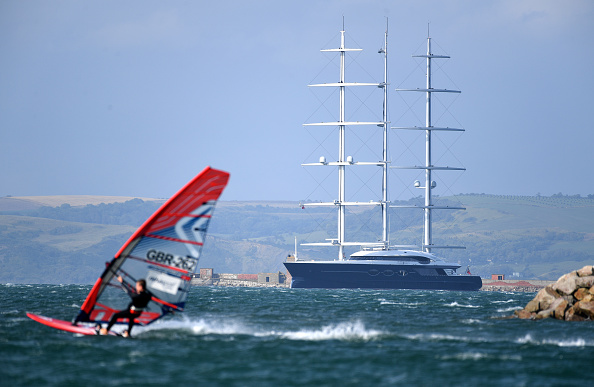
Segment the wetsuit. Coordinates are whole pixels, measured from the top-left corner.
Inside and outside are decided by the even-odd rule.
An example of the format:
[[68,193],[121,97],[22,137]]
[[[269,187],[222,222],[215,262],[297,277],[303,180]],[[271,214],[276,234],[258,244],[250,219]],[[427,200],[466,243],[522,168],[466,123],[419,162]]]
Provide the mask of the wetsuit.
[[107,328],[108,332],[110,329],[116,322],[119,319],[128,318],[128,334],[130,334],[136,318],[140,316],[143,310],[148,304],[151,299],[150,293],[145,290],[140,293],[131,296],[132,300],[126,309],[120,311],[113,315],[108,324]]

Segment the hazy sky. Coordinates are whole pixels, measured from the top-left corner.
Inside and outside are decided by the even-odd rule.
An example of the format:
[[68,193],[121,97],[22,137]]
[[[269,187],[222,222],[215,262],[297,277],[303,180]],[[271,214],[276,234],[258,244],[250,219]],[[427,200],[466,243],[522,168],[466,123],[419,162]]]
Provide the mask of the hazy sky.
[[[382,46],[387,16],[389,21],[390,118],[393,126],[420,125],[409,117],[423,120],[423,101],[408,102],[393,91],[397,87],[424,87],[424,66],[410,56],[424,52],[428,21],[435,52],[453,56],[436,69],[434,87],[461,88],[460,96],[445,96],[439,104],[445,111],[433,120],[466,128],[466,133],[448,138],[445,149],[454,153],[454,162],[467,168],[450,188],[452,193],[535,194],[594,194],[593,161],[594,127],[592,120],[594,75],[594,2],[589,0],[431,1],[276,1],[20,1],[0,0],[0,194],[17,196],[74,194],[168,197],[208,164],[231,172],[231,180],[222,200],[299,200],[312,197],[317,182],[300,164],[317,160],[319,153],[312,153],[312,133],[301,124],[314,121],[316,109],[338,114],[333,97],[328,102],[307,87],[310,82],[336,82],[338,75],[335,61],[318,50],[337,47],[344,16],[348,47],[363,48],[347,80],[365,82],[382,81],[382,61],[376,50]],[[330,134],[330,145],[322,147],[329,161],[336,160],[336,134]],[[417,113],[406,112],[407,105],[416,103]],[[393,165],[401,151],[392,151]],[[399,148],[412,151],[417,145]],[[318,77],[327,70],[331,77]],[[398,176],[390,181],[400,185]]]

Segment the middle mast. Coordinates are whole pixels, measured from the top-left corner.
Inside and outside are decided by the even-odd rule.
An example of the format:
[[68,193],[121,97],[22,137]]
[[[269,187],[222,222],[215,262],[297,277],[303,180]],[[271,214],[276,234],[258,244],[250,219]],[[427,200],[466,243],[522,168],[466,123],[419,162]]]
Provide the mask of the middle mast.
[[[322,52],[334,52],[339,53],[340,64],[339,69],[339,82],[308,85],[311,87],[339,87],[339,107],[338,122],[323,122],[304,124],[304,126],[334,126],[338,128],[339,145],[338,150],[338,162],[329,162],[322,156],[317,163],[311,163],[301,164],[305,166],[329,166],[336,167],[338,172],[338,199],[332,202],[312,203],[303,204],[303,206],[333,206],[337,208],[337,237],[329,239],[328,242],[306,243],[301,245],[318,246],[338,246],[338,260],[344,260],[344,246],[361,246],[388,249],[387,214],[388,207],[387,184],[388,169],[387,152],[388,141],[387,136],[388,123],[387,106],[387,32],[386,28],[384,47],[377,52],[384,55],[384,83],[362,83],[354,82],[346,83],[345,78],[345,61],[346,53],[362,51],[362,49],[351,49],[345,47],[345,28],[340,33],[340,47],[335,49],[323,49]],[[347,87],[359,87],[362,86],[371,86],[383,88],[383,121],[345,121],[345,93]],[[346,241],[345,232],[346,206],[380,206],[382,213],[382,240],[374,242],[362,242]],[[366,165],[378,166],[382,168],[382,201],[350,202],[346,200],[346,185],[345,172],[347,167],[357,166]],[[355,162],[351,156],[346,157],[346,130],[348,126],[373,125],[383,128],[383,141],[382,160],[373,162]]]

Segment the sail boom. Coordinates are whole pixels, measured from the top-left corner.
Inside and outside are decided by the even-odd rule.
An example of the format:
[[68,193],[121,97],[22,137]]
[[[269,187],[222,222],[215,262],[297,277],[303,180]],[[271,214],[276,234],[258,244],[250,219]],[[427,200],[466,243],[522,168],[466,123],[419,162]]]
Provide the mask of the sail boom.
[[337,121],[333,122],[325,122],[313,123],[303,124],[303,126],[344,126],[365,125],[369,125],[382,126],[382,127],[386,124],[383,122],[370,122],[348,121],[350,122],[344,121]]
[[343,202],[335,201],[333,202],[329,202],[307,203],[302,203],[302,207],[331,206],[336,206],[340,205],[345,206],[377,206],[382,204],[383,203],[378,201],[362,202]]
[[390,206],[390,208],[405,208],[422,209],[426,209],[453,210],[466,210],[466,208],[464,207],[442,206],[433,206],[435,205],[427,206],[415,206],[413,205],[409,206],[403,205],[405,206],[396,205],[392,205],[394,206]]
[[389,168],[398,169],[411,169],[432,170],[462,170],[462,171],[466,170],[466,168],[456,167],[448,167],[428,166],[430,167],[424,166],[393,166]]
[[454,131],[463,132],[466,130],[464,129],[459,128],[441,127],[418,127],[414,126],[416,127],[391,127],[391,129],[400,130],[419,130],[426,131],[424,130],[437,131]]
[[396,91],[409,91],[418,92],[435,93],[433,92],[440,93],[460,93],[462,92],[458,90],[442,89],[436,89],[430,88],[428,89],[396,89]]
[[337,243],[331,242],[314,242],[312,243],[302,243],[299,245],[304,246],[357,246],[380,247],[384,246],[384,242],[344,242],[340,243],[336,242]]
[[348,83],[336,82],[335,83],[331,83],[313,84],[307,86],[310,87],[329,87],[358,86],[374,86],[379,87],[385,85],[382,83],[364,83],[352,82]]
[[376,162],[340,162],[310,163],[305,163],[300,165],[305,166],[338,166],[359,165],[365,165],[382,166],[386,164],[388,164],[387,163],[380,161]]
[[412,55],[412,57],[427,58],[434,58],[441,59],[450,58],[450,56],[443,55],[439,55],[430,54],[426,55]]
[[336,48],[334,49],[323,49],[319,51],[324,52],[351,52],[362,51],[362,49],[358,49],[340,48]]
[[466,247],[464,246],[459,246],[441,245],[423,245],[424,248],[430,248],[449,249],[466,249]]

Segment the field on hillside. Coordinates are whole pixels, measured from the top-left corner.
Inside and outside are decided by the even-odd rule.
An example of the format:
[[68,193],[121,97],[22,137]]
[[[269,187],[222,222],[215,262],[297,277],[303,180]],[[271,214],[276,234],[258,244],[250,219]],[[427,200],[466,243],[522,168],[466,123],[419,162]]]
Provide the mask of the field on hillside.
[[[544,197],[477,195],[459,195],[454,197],[440,198],[442,202],[466,207],[466,211],[441,211],[434,224],[434,243],[466,246],[465,250],[437,250],[433,252],[451,261],[471,268],[472,272],[487,277],[495,273],[504,274],[509,278],[530,278],[554,280],[564,273],[594,262],[594,199],[562,196]],[[1,198],[0,202],[0,282],[33,283],[92,283],[105,264],[134,231],[163,201],[110,197],[110,203],[95,204],[102,198],[88,197],[74,206],[75,198],[61,197],[62,203],[54,197],[50,201],[29,199],[23,208],[23,198]],[[219,202],[199,266],[215,268],[215,272],[250,273],[284,271],[282,263],[288,254],[293,252],[295,242],[318,242],[336,236],[336,213],[331,209],[303,209],[295,202],[251,202]],[[422,231],[422,212],[417,209],[397,209],[390,219],[390,240],[392,244],[419,244]],[[346,235],[357,241],[377,241],[380,217],[373,210],[348,214],[353,218]],[[300,259],[336,259],[336,249],[298,246]],[[399,204],[412,204],[413,199]],[[44,206],[48,202],[57,206]]]

